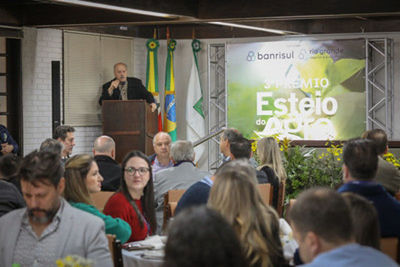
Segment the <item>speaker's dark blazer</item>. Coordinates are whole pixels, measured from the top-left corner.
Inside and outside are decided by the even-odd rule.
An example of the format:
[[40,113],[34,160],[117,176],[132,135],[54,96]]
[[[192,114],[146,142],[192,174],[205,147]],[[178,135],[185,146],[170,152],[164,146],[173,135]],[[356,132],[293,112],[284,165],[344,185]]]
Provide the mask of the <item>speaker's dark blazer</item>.
[[[145,100],[149,103],[155,103],[155,101],[152,94],[148,91],[146,89],[143,85],[140,79],[128,77],[127,80],[128,81],[127,96],[128,100],[132,100],[141,99]],[[122,99],[121,93],[119,89],[117,89],[113,90],[113,94],[110,96],[108,92],[108,88],[110,87],[112,81],[116,80],[114,79],[104,84],[102,90],[102,94],[99,100],[99,104],[101,105],[103,100],[118,100]]]

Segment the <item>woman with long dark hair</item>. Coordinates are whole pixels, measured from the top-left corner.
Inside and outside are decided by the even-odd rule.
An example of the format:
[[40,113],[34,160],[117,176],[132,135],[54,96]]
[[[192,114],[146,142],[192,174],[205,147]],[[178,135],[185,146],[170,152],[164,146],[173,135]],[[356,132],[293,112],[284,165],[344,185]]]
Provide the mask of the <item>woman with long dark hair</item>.
[[104,213],[112,216],[121,218],[130,224],[132,232],[128,242],[142,240],[155,231],[156,225],[154,203],[154,192],[151,165],[146,155],[139,151],[132,151],[126,155],[123,161],[122,166],[121,185],[119,191],[110,198],[106,204],[104,209]]

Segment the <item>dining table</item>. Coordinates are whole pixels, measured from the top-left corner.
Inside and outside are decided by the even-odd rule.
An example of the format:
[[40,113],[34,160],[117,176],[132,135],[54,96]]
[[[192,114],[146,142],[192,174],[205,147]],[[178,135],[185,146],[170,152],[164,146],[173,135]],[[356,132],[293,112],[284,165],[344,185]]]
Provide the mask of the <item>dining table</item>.
[[124,267],[158,267],[162,266],[163,262],[164,254],[164,248],[166,237],[162,236],[155,235],[147,238],[145,240],[127,243],[123,245],[122,254]]

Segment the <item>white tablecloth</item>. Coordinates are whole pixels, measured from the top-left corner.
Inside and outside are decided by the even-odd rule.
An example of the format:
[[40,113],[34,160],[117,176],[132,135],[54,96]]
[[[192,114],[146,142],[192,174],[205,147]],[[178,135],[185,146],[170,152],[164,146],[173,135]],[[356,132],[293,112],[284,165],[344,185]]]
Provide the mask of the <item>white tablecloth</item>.
[[159,267],[162,265],[163,261],[160,259],[150,259],[142,257],[142,255],[147,253],[150,252],[154,252],[157,250],[144,250],[128,251],[123,249],[122,252],[124,267]]
[[145,245],[147,246],[149,245],[154,247],[154,249],[133,250],[129,251],[124,249],[122,251],[123,261],[125,267],[159,267],[162,265],[163,251],[164,247],[165,237],[156,236],[149,237],[142,241],[134,242],[132,243],[135,244]]

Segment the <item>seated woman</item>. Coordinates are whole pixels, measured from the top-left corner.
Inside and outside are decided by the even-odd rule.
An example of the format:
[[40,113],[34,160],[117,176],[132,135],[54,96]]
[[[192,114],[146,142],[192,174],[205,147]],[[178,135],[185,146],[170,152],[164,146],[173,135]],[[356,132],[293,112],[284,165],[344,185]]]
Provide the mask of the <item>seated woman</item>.
[[104,220],[106,234],[114,234],[123,244],[127,241],[131,234],[131,229],[128,223],[121,219],[108,216],[100,212],[97,208],[93,206],[92,200],[90,194],[99,192],[101,188],[101,183],[103,179],[99,172],[97,164],[90,155],[82,154],[80,155],[75,155],[66,162],[65,169],[65,178],[66,184],[64,194],[65,199],[74,207],[83,210],[99,217]]
[[251,267],[284,266],[288,266],[284,259],[282,245],[280,239],[280,234],[278,217],[273,208],[265,205],[258,191],[255,169],[248,163],[241,160],[236,160],[224,164],[215,176],[215,180],[211,190],[208,202],[208,206],[220,212],[234,228],[241,242],[246,257]]
[[156,229],[156,224],[154,202],[154,192],[151,165],[146,155],[139,151],[132,151],[125,156],[122,165],[122,172],[120,187],[119,191],[110,198],[106,204],[104,209],[104,213],[112,216],[121,218],[129,223],[132,229],[132,233],[128,242],[143,240]]
[[256,169],[264,172],[267,176],[269,181],[273,187],[273,206],[277,209],[278,205],[279,195],[279,189],[281,184],[285,182],[287,176],[283,164],[281,157],[279,146],[276,141],[273,137],[264,137],[258,141],[257,146],[257,154],[260,160],[260,166]]

